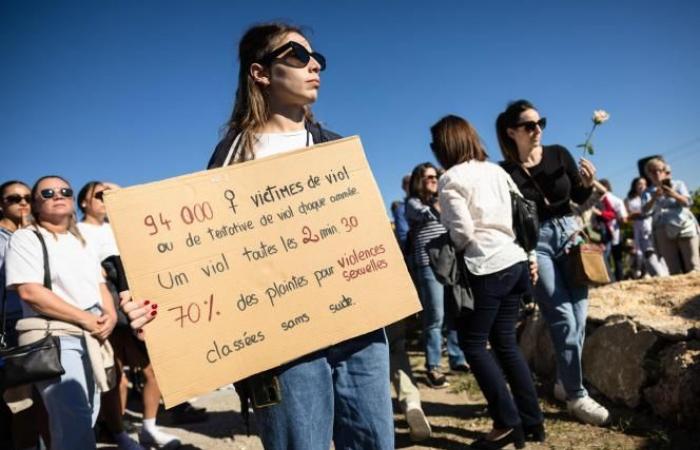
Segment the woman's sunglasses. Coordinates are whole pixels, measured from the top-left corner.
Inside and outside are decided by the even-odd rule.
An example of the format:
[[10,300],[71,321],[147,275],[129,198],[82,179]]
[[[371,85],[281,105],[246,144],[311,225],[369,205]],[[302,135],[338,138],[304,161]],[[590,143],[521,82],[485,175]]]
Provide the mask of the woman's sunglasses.
[[290,49],[292,51],[280,58],[283,60],[289,65],[296,68],[302,68],[307,66],[311,58],[315,59],[319,65],[322,72],[326,67],[326,60],[324,56],[316,52],[310,52],[302,45],[294,41],[290,41],[280,47],[268,53],[261,58],[259,62],[264,65],[269,65],[272,61],[276,59],[285,52]]
[[93,196],[93,198],[98,199],[96,200],[104,201],[104,191],[98,191],[100,192],[96,192]]
[[438,180],[438,176],[436,175],[427,175],[423,177],[423,178],[430,181],[434,181]]
[[539,126],[541,130],[545,129],[547,122],[547,118],[543,117],[538,121],[529,121],[523,122],[516,124],[514,128],[523,127],[529,132],[535,131],[536,127]]
[[45,199],[51,199],[55,197],[58,192],[62,198],[72,198],[73,194],[73,190],[70,188],[62,188],[58,189],[48,188],[49,189],[44,189],[40,191],[40,195]]
[[26,195],[12,194],[5,197],[4,201],[10,204],[20,204],[23,200],[27,203],[31,203],[31,195]]

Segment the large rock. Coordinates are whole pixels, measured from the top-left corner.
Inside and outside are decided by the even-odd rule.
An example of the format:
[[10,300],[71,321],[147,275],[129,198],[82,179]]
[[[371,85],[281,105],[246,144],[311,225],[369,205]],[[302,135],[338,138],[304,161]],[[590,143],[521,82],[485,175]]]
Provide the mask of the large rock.
[[541,379],[550,381],[554,381],[556,370],[556,364],[554,351],[546,322],[539,311],[536,311],[526,319],[519,341],[522,352],[532,371]]
[[661,372],[661,378],[657,384],[644,390],[644,397],[656,414],[690,428],[700,429],[700,341],[695,340],[673,344],[660,353],[658,362]]
[[647,383],[648,375],[645,369],[647,353],[658,341],[658,337],[651,331],[647,329],[639,329],[633,321],[619,317],[610,321],[599,327],[586,339],[583,355],[583,364],[584,376],[593,386],[610,399],[621,402],[630,407],[635,407],[639,405],[642,394],[641,390]]

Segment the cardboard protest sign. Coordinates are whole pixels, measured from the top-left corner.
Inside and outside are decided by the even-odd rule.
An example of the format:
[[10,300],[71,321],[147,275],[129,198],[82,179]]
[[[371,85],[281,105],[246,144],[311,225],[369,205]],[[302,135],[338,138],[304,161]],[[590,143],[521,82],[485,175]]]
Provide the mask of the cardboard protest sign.
[[104,197],[134,299],[149,299],[159,305],[158,318],[146,327],[146,342],[163,397],[168,407],[226,384],[282,364],[319,349],[377,329],[419,311],[420,305],[385,212],[385,208],[357,136],[273,157],[111,192]]

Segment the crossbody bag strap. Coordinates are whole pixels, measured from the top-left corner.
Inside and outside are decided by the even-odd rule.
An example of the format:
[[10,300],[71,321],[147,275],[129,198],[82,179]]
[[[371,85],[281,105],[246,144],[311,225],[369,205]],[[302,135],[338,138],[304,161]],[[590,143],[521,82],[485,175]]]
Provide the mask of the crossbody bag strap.
[[43,259],[44,279],[43,284],[47,289],[52,290],[51,274],[50,271],[48,253],[46,244],[43,235],[37,230],[32,230],[38,238],[40,242],[42,247]]
[[523,164],[518,164],[532,182],[533,183],[535,187],[542,196],[545,204],[548,208],[550,207],[550,203],[546,196],[544,192],[534,178],[529,171]]

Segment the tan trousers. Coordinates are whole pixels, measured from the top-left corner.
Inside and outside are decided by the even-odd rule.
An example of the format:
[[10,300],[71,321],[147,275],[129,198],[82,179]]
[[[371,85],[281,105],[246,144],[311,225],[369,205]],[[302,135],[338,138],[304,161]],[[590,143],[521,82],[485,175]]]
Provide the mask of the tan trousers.
[[671,275],[696,271],[700,271],[700,236],[696,235],[690,238],[683,238],[669,239],[663,227],[654,229],[654,235],[657,253],[664,259],[669,271]]

